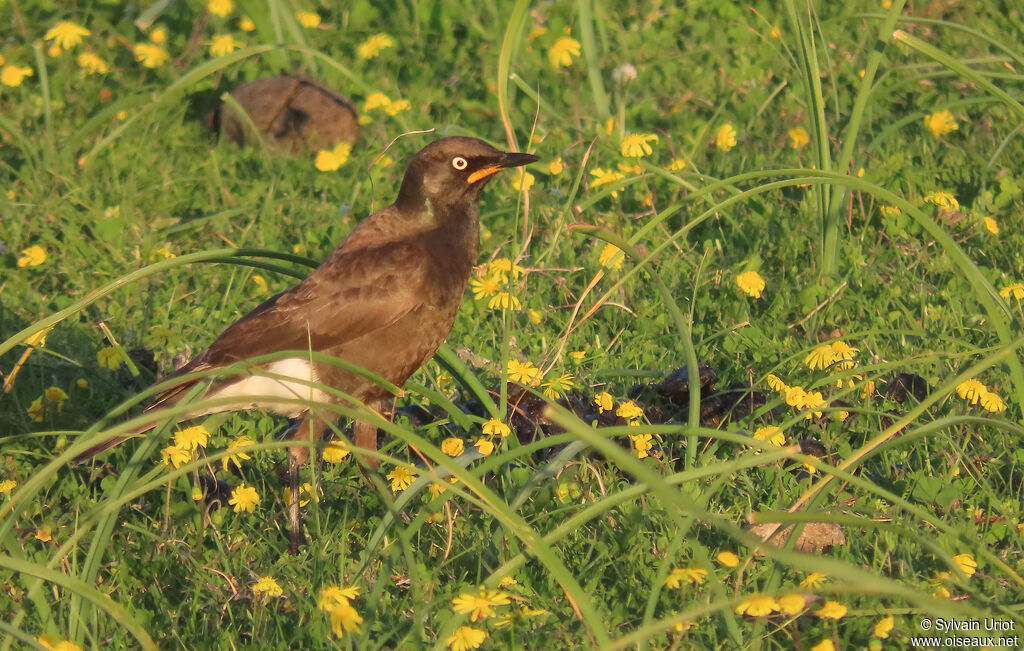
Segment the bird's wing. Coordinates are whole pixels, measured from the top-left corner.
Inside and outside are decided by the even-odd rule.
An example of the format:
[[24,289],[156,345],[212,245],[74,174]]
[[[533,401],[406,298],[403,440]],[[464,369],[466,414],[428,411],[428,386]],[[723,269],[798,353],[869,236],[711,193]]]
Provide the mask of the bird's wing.
[[[391,325],[423,303],[425,281],[431,267],[429,255],[422,246],[407,242],[395,242],[378,247],[351,251],[336,251],[312,274],[299,284],[270,298],[231,325],[204,351],[169,377],[220,367],[245,359],[285,350],[329,350],[354,339]],[[171,405],[193,383],[185,383],[170,390],[158,398],[149,408]]]

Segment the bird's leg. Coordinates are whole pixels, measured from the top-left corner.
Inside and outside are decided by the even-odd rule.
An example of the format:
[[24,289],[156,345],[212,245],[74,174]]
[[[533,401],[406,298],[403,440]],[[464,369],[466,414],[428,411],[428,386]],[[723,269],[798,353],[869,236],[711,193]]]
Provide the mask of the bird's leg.
[[[304,445],[288,447],[289,462],[288,473],[290,492],[290,499],[288,507],[290,535],[289,553],[296,554],[302,541],[301,526],[301,519],[299,510],[300,496],[299,470],[309,457],[310,449]],[[293,440],[300,441],[310,440],[313,429],[312,415],[307,415],[297,429]]]
[[[376,425],[359,420],[354,421],[354,443],[358,447],[374,453],[377,449],[377,443],[378,429]],[[378,400],[366,403],[367,407],[376,411],[389,420],[394,405],[393,401]],[[376,470],[379,465],[379,459],[368,455],[359,455],[369,470]]]

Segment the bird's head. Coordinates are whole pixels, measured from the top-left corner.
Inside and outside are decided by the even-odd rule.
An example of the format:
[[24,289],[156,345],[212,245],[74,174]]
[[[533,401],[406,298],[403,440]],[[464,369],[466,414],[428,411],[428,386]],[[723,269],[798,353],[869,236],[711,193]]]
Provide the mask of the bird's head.
[[417,153],[407,169],[399,195],[399,203],[422,204],[428,201],[433,208],[475,203],[482,189],[493,175],[506,168],[521,166],[539,160],[536,156],[530,154],[500,151],[481,140],[469,137],[447,137],[432,142]]

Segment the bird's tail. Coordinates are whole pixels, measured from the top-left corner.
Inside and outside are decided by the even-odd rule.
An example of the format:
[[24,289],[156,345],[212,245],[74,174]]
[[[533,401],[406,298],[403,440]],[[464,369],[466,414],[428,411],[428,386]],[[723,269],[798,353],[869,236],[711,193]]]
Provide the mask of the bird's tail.
[[76,465],[81,463],[138,435],[153,429],[158,423],[148,423],[137,427],[124,435],[119,435],[105,440],[100,443],[89,448],[75,457],[71,463]]

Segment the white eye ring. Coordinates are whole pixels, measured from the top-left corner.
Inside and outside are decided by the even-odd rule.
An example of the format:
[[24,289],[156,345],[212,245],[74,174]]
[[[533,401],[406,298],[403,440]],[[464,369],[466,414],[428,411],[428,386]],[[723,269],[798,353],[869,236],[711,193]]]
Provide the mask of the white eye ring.
[[464,158],[460,156],[457,156],[452,159],[452,165],[454,169],[461,171],[467,168],[469,162]]

